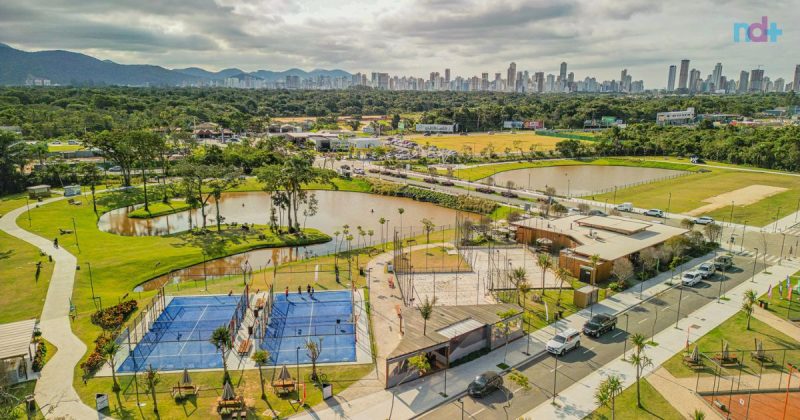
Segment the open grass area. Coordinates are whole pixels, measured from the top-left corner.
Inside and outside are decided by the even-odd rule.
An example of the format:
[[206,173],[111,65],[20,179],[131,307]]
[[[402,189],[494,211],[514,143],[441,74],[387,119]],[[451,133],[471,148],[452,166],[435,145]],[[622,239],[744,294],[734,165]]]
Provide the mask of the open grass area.
[[[791,314],[792,318],[796,318],[800,317],[800,293],[792,293],[791,304],[786,286],[785,280],[781,282],[781,288],[774,286],[771,299],[766,293],[758,298],[768,302],[767,310],[782,318],[786,318]],[[800,282],[800,271],[789,277],[793,288]]]
[[[780,218],[796,211],[800,194],[800,177],[771,173],[763,173],[730,169],[710,168],[708,173],[698,173],[683,177],[650,183],[596,196],[586,197],[600,201],[608,199],[610,203],[632,202],[634,206],[645,208],[659,208],[664,210],[668,208],[672,212],[687,212],[708,204],[702,201],[724,193],[754,185],[761,185],[786,188],[787,190],[747,205],[737,205],[733,199],[733,222],[759,226],[763,226],[774,221],[776,216]],[[706,213],[718,220],[730,218],[731,206],[729,205]]]
[[[48,261],[48,257],[40,255],[40,249],[0,231],[0,323],[19,321],[38,317],[41,313],[53,269],[54,263]],[[41,261],[39,273],[37,277],[37,265]]]
[[532,150],[544,152],[555,149],[555,144],[565,139],[540,135],[533,132],[520,131],[515,134],[509,133],[497,133],[490,135],[486,133],[472,133],[466,136],[457,135],[427,136],[417,135],[409,138],[422,146],[429,145],[456,151],[460,153],[464,151],[465,146],[471,148],[471,153],[477,155],[491,143],[495,153],[504,154],[506,148],[510,148],[512,153],[519,153],[518,146],[526,154]]
[[[758,319],[752,318],[750,331],[746,329],[747,319],[746,315],[741,311],[699,339],[689,345],[691,350],[697,345],[700,352],[712,355],[721,351],[723,340],[728,341],[730,352],[739,356],[743,372],[758,373],[760,369],[759,362],[751,360],[749,352],[755,348],[754,339],[762,340],[764,350],[792,348],[790,349],[800,349],[800,343]],[[695,376],[698,372],[684,365],[683,358],[687,353],[680,352],[662,364],[671,374],[677,377],[688,377]],[[775,373],[786,368],[779,363],[772,365],[764,365],[764,373]],[[787,356],[793,360],[800,360],[800,350],[791,350]],[[701,371],[704,375],[713,373],[709,363],[706,359],[706,369]],[[739,349],[747,351],[743,354],[738,353]],[[729,371],[734,371],[738,368],[730,368]]]
[[[648,419],[679,420],[684,419],[680,412],[667,401],[645,378],[640,381],[641,399],[643,408],[638,408],[636,402],[636,386],[633,384],[615,398],[615,409],[614,418],[620,420],[641,420]],[[611,409],[604,406],[599,408],[584,419],[589,420],[607,420],[612,418]]]
[[169,203],[158,202],[150,203],[147,211],[142,207],[128,213],[128,217],[133,218],[146,219],[176,213],[191,209],[190,205],[183,201],[172,201]]
[[62,144],[60,145],[48,144],[48,152],[71,152],[80,150],[84,149],[84,145],[76,145]]
[[[560,159],[510,162],[476,166],[455,170],[455,176],[465,180],[473,181],[485,178],[493,175],[502,172],[520,169],[559,166],[592,165],[603,166],[618,166],[639,167],[656,168],[687,171],[695,171],[699,168],[695,166],[679,163],[674,163],[660,162],[635,158],[599,158],[595,159]],[[442,175],[446,172],[442,171]]]
[[463,258],[459,252],[448,253],[448,250],[454,250],[454,248],[447,248],[440,246],[435,246],[429,248],[416,250],[409,253],[405,253],[404,257],[410,259],[410,266],[417,272],[422,272],[431,271],[442,272],[457,271],[462,272],[471,271],[470,265]]
[[[199,396],[178,403],[170,396],[171,389],[181,380],[181,374],[159,374],[159,383],[156,387],[156,397],[160,416],[154,415],[152,397],[147,393],[144,378],[140,375],[138,383],[138,399],[133,375],[119,376],[121,391],[118,395],[111,392],[112,378],[92,378],[85,385],[81,382],[74,384],[79,395],[85,402],[94,402],[95,393],[109,393],[110,409],[104,413],[118,419],[170,419],[187,418],[198,419],[219,418],[215,410],[217,398],[222,395],[222,372],[190,372],[192,383],[200,387]],[[248,418],[274,418],[273,411],[282,419],[320,403],[322,399],[321,390],[311,383],[307,384],[305,405],[292,404],[291,400],[297,399],[297,393],[292,393],[284,397],[278,397],[270,387],[271,379],[278,373],[271,367],[263,369],[267,400],[262,400],[258,370],[230,371],[233,384],[237,395],[243,395],[248,409]],[[337,394],[347,387],[357,381],[372,370],[373,364],[336,366],[318,365],[318,371],[327,375],[329,382],[333,384],[333,393]],[[311,372],[311,368],[301,367],[300,376],[305,379]],[[296,368],[292,366],[289,370],[293,378],[297,379]]]

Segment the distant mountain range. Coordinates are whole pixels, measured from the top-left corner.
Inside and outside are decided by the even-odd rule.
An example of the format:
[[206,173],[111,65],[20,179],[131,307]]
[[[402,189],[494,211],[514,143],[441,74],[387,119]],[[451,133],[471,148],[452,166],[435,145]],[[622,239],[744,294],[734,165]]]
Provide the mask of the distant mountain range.
[[201,68],[193,67],[181,69],[169,69],[152,65],[125,65],[106,60],[101,60],[83,54],[60,50],[29,52],[16,49],[0,42],[0,85],[25,85],[28,79],[48,79],[51,84],[68,85],[84,85],[173,86],[199,84],[208,84],[221,81],[227,78],[237,78],[241,80],[248,77],[272,82],[285,80],[286,76],[298,76],[302,79],[315,76],[348,77],[352,74],[342,70],[330,70],[316,69],[310,72],[295,68],[280,72],[265,70],[246,72],[237,68],[224,69],[218,72],[212,72]]

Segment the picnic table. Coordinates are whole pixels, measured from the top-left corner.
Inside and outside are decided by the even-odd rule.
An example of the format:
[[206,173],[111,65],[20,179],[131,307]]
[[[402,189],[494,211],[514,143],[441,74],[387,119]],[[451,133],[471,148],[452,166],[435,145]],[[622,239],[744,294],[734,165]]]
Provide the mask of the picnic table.
[[252,343],[250,339],[246,339],[239,344],[237,353],[241,356],[248,354],[252,346]]
[[774,363],[774,358],[771,356],[762,351],[761,352],[757,351],[753,351],[752,353],[751,351],[751,359],[759,362],[763,364],[770,364]]
[[173,400],[177,396],[184,396],[182,397],[191,396],[196,396],[199,392],[199,388],[195,385],[178,385],[172,387],[171,396],[172,394]]
[[689,356],[684,356],[683,359],[684,364],[686,364],[690,369],[697,370],[702,369],[705,367],[702,361],[703,360],[693,358],[690,354]]
[[272,382],[272,386],[275,390],[276,394],[280,395],[284,395],[290,393],[294,391],[296,385],[293,379],[278,379]]
[[725,357],[721,354],[717,354],[712,358],[722,366],[739,366],[740,362],[737,355],[729,355]]
[[244,406],[244,399],[240,396],[238,396],[233,399],[224,399],[221,397],[217,397],[217,412],[232,410],[236,412],[240,411]]

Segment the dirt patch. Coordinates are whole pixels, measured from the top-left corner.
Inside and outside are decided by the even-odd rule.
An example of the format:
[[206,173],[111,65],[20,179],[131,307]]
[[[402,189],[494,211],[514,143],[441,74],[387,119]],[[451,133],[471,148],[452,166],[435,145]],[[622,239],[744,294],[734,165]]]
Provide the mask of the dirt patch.
[[730,206],[731,202],[738,206],[746,206],[782,192],[787,191],[787,188],[763,185],[751,185],[746,187],[720,194],[703,200],[707,204],[686,213],[689,215],[696,216],[711,212],[718,209]]

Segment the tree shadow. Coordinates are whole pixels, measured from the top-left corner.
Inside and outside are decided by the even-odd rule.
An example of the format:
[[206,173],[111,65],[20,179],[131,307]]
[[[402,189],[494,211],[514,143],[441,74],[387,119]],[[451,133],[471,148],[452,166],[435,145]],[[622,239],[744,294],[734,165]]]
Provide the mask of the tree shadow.
[[9,250],[5,251],[0,251],[0,260],[9,259],[14,254],[14,250]]

